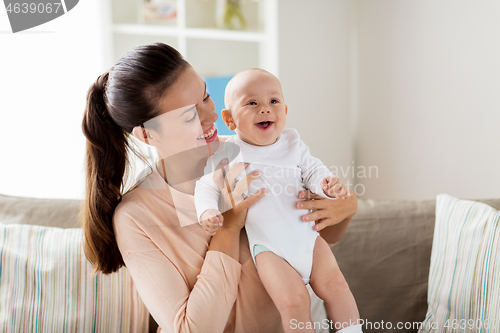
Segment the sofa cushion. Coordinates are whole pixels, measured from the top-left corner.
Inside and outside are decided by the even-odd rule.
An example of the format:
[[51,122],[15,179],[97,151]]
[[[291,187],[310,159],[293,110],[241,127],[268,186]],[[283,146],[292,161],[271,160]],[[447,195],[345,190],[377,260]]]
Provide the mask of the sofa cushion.
[[83,237],[81,229],[66,229],[30,225],[0,224],[0,332],[147,332],[149,314],[138,294],[127,270],[123,268],[111,275],[93,274],[91,265],[84,256],[82,243]]
[[457,199],[448,195],[439,195],[437,199],[436,219],[429,277],[428,301],[429,305],[423,327],[419,332],[496,331],[500,330],[500,212],[485,204],[473,201]]
[[[364,321],[363,332],[372,333],[391,331],[387,325],[391,325],[394,330],[398,322],[421,322],[425,316],[427,284],[434,222],[435,201],[359,200],[357,213],[351,222],[342,240],[331,248],[355,298],[361,317]],[[418,327],[404,327],[396,332],[416,332]]]

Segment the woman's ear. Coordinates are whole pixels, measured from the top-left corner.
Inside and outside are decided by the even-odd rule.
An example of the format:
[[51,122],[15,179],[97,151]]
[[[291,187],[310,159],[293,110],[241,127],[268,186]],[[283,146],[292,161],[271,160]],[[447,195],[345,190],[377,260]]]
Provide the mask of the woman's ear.
[[233,119],[230,111],[226,109],[223,109],[221,112],[222,117],[224,122],[229,129],[233,131],[236,129],[236,126]]
[[151,135],[150,131],[141,126],[135,126],[132,131],[132,135],[137,139],[144,143],[148,144],[149,145],[155,145],[151,142],[154,141],[154,140]]

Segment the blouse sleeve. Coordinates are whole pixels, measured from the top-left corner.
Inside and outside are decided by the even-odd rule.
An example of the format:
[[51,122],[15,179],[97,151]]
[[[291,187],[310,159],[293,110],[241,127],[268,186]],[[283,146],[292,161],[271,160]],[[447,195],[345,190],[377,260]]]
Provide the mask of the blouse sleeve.
[[[223,332],[236,299],[241,272],[241,264],[230,256],[218,251],[207,251],[199,274],[192,290],[177,267],[172,262],[179,262],[171,259],[174,254],[165,254],[142,230],[135,222],[122,215],[118,219],[120,228],[115,228],[118,244],[127,268],[142,299],[148,309],[164,332]],[[141,247],[142,251],[128,251],[129,248],[137,249]],[[182,255],[183,251],[179,250],[177,255]]]

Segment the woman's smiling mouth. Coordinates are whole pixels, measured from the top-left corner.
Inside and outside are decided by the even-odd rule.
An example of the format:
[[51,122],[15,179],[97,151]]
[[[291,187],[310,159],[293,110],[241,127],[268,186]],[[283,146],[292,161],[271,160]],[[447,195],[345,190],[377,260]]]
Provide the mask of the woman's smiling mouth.
[[197,140],[207,140],[205,141],[210,142],[214,141],[217,136],[217,131],[214,125],[212,125],[208,130],[204,132],[204,134],[198,137],[197,136]]

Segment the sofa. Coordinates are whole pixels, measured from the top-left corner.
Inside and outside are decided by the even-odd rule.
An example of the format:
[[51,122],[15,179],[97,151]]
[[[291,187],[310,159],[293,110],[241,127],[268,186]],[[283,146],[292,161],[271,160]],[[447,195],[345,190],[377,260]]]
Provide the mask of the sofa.
[[[0,331],[61,331],[75,331],[78,326],[80,331],[139,332],[155,332],[157,326],[140,300],[126,269],[112,275],[119,276],[106,282],[110,276],[94,275],[81,250],[81,230],[77,224],[81,202],[77,200],[44,199],[24,198],[0,195],[0,308]],[[331,248],[357,302],[361,317],[365,322],[363,332],[418,332],[418,325],[395,328],[396,323],[422,323],[428,311],[428,285],[431,262],[433,243],[436,215],[436,200],[419,201],[373,200],[359,199],[358,210],[342,240]],[[318,332],[335,331],[331,323],[326,321],[316,328]],[[500,209],[500,199],[479,200],[495,209]],[[24,258],[18,258],[21,247],[34,247]],[[73,278],[71,273],[65,272],[61,281],[61,272],[73,270],[78,277]],[[55,260],[43,263],[44,257],[55,256]],[[13,301],[20,293],[24,296],[17,304]],[[36,299],[36,305],[27,305],[31,299]],[[71,300],[67,293],[79,294]],[[317,301],[312,305],[318,309]],[[43,302],[54,295],[52,300]],[[68,260],[76,262],[69,265]],[[129,318],[135,318],[131,324]]]

